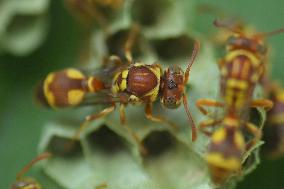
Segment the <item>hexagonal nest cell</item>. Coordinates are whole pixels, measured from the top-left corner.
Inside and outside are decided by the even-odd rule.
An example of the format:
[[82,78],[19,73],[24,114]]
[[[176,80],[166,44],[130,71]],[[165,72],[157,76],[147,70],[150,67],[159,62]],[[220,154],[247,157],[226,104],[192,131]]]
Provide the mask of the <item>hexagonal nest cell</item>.
[[194,44],[194,40],[187,35],[183,35],[175,36],[163,39],[159,39],[153,40],[151,42],[152,47],[153,45],[154,50],[160,59],[168,61],[179,59],[187,58],[189,59],[191,55],[193,48]]

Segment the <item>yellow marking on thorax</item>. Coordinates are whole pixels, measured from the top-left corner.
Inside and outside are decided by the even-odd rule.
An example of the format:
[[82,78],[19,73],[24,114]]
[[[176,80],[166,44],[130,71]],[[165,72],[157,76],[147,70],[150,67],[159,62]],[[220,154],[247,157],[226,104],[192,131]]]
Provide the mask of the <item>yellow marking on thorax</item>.
[[244,56],[248,57],[249,61],[250,60],[254,67],[258,67],[259,66],[261,62],[254,54],[249,51],[242,49],[238,49],[240,50],[235,50],[230,52],[226,55],[225,60],[226,62],[230,62],[234,60],[237,56]]
[[236,88],[242,90],[246,90],[248,87],[248,82],[244,80],[240,80],[231,78],[232,79],[228,79],[227,84],[228,87],[231,88]]
[[123,91],[127,89],[127,79],[129,71],[128,69],[124,70],[122,72],[122,78],[121,82],[119,86],[120,91]]
[[53,82],[55,74],[53,73],[49,73],[46,78],[44,82],[43,91],[44,89],[44,94],[48,103],[51,107],[55,108],[55,98],[52,91],[50,91],[49,87],[52,82]]
[[119,73],[116,73],[113,79],[113,82],[111,90],[113,94],[114,93],[115,94],[119,92],[119,87],[117,81],[118,78],[121,72],[117,72]]
[[136,96],[134,95],[130,95],[129,100],[130,103],[138,105],[142,104],[142,100]]
[[224,157],[223,154],[216,152],[211,152],[206,155],[206,160],[208,163],[208,164],[222,168],[227,170],[236,171],[240,169],[241,167],[241,160],[237,158],[233,157]]
[[234,141],[236,145],[238,148],[239,149],[242,151],[244,151],[245,147],[245,143],[244,138],[242,134],[242,132],[241,134],[238,130],[236,133],[235,131],[234,140]]
[[219,129],[213,133],[212,138],[212,142],[214,143],[218,143],[224,141],[224,140],[226,137],[226,132],[224,128],[221,128]]
[[160,67],[159,66],[151,67],[149,66],[148,68],[153,72],[157,79],[157,84],[155,88],[154,88],[146,94],[145,93],[144,97],[146,96],[150,96],[150,101],[153,102],[156,100],[159,93],[160,85],[161,72],[162,72]]
[[72,90],[68,91],[68,104],[70,104],[72,106],[78,105],[83,99],[85,94],[85,92],[81,90]]
[[78,79],[84,79],[85,77],[80,71],[72,68],[66,70],[67,75],[69,78]]

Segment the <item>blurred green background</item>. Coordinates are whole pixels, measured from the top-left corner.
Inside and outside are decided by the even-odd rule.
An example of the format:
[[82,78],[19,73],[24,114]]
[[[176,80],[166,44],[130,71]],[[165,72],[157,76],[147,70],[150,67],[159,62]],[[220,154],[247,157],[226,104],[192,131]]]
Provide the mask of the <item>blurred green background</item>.
[[[79,26],[63,6],[62,1],[56,0],[52,0],[49,13],[51,23],[48,36],[43,45],[31,54],[25,57],[18,58],[11,55],[0,55],[0,180],[0,189],[8,188],[15,178],[15,174],[31,159],[37,154],[37,147],[42,127],[46,121],[56,117],[57,113],[42,109],[34,103],[32,96],[35,84],[49,72],[58,69],[70,66],[77,62],[80,48],[80,40],[83,33]],[[280,27],[284,27],[284,1],[276,0],[264,1],[250,0],[252,1],[239,0],[231,1],[221,0],[212,2],[212,0],[200,0],[200,4],[207,4],[214,5],[227,12],[241,17],[246,22],[255,26],[260,31],[269,31]],[[256,188],[260,189],[265,188],[272,188],[279,189],[284,188],[284,158],[274,161],[262,160],[261,164],[252,174],[248,176],[238,185],[238,189]],[[267,39],[272,49],[272,77],[278,79],[284,84],[284,67],[282,62],[284,58],[282,51],[284,47],[284,33]],[[212,28],[212,16],[196,15],[194,25],[199,28],[201,32],[208,32],[208,26]],[[51,185],[45,188],[57,188],[53,183],[46,183]]]

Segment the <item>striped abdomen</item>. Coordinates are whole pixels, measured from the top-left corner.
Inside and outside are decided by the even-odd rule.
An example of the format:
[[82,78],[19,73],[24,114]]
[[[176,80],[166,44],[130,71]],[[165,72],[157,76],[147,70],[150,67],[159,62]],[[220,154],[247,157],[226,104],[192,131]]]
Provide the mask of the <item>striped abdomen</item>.
[[49,73],[38,90],[37,97],[40,102],[44,105],[56,108],[57,107],[66,107],[75,106],[79,104],[83,101],[84,97],[87,92],[96,92],[104,88],[103,82],[98,79],[94,77],[87,77],[80,71],[76,69],[71,68],[60,71]]
[[221,184],[225,182],[230,176],[238,172],[241,168],[242,156],[244,152],[245,148],[245,141],[238,127],[236,119],[225,118],[223,122],[223,126],[214,132],[212,136],[211,141],[208,152],[206,156],[206,160],[208,164],[212,179],[216,184]]
[[253,91],[257,82],[259,82],[263,72],[263,66],[261,61],[251,53],[245,50],[234,50],[227,55],[223,61],[225,61],[221,68],[221,93],[228,107],[230,107],[239,110],[248,104],[252,96]]

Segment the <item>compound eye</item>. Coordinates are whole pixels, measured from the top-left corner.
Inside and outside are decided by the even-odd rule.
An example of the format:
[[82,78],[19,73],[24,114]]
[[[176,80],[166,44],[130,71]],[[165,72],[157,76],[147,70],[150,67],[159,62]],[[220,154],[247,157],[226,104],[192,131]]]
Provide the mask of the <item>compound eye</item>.
[[170,80],[168,84],[168,88],[171,89],[177,88],[177,84],[172,80]]

